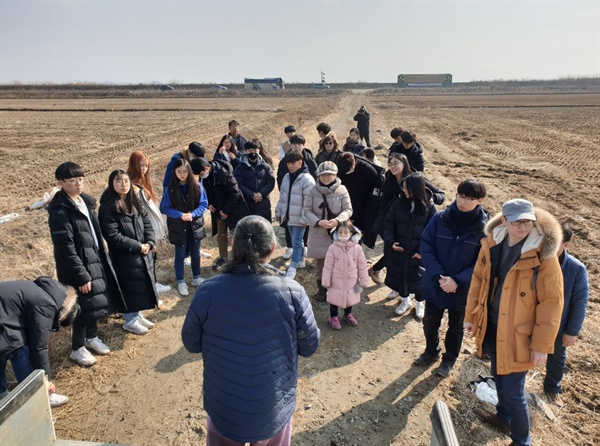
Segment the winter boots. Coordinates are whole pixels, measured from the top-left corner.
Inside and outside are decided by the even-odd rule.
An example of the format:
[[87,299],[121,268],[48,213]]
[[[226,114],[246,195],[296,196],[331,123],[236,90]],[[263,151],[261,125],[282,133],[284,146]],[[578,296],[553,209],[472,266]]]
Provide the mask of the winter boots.
[[327,290],[326,288],[322,286],[322,281],[320,280],[316,280],[318,289],[317,293],[313,295],[313,297],[316,301],[323,302],[326,300]]

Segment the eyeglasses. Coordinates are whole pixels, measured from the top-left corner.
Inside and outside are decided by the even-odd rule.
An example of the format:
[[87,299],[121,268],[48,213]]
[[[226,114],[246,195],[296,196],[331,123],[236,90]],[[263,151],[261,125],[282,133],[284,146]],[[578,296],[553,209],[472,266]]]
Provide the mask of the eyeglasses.
[[470,197],[460,194],[456,194],[456,198],[459,199],[466,201],[476,201],[479,199],[477,198]]
[[328,141],[323,144],[327,145],[333,145],[335,144],[331,141]]
[[535,221],[529,220],[517,220],[509,223],[514,227],[518,227],[522,225],[525,227],[529,227],[533,226],[534,222]]

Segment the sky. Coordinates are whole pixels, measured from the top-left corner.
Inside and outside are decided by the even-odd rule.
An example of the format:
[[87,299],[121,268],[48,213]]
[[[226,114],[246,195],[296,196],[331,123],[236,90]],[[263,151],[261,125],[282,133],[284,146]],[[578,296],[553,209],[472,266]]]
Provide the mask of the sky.
[[242,83],[244,77],[281,77],[287,82],[319,82],[322,69],[328,83],[349,82],[396,82],[399,73],[451,73],[455,82],[506,79],[549,79],[600,75],[600,0],[582,1],[349,1],[226,1],[44,0],[0,0],[0,84],[86,82],[124,84],[131,83]]

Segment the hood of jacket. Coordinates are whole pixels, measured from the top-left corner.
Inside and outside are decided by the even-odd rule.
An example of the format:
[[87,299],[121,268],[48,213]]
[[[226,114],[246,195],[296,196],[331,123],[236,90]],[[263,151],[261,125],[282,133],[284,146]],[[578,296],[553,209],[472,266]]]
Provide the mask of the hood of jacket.
[[[528,235],[522,248],[522,253],[532,250],[537,250],[541,261],[557,255],[560,246],[562,242],[562,232],[559,221],[548,212],[539,208],[535,208],[536,223],[529,235]],[[491,236],[496,245],[501,243],[508,234],[507,228],[501,221],[502,214],[498,213],[488,221],[483,231],[487,237]]]
[[61,283],[48,277],[41,276],[34,280],[34,283],[50,296],[56,303],[57,308],[60,309],[61,308],[66,297],[66,290],[65,286]]
[[341,180],[340,179],[336,177],[333,184],[328,186],[324,186],[320,183],[318,179],[317,179],[315,183],[315,187],[320,194],[326,195],[330,195],[334,194],[334,193],[341,184]]
[[[350,242],[359,243],[362,237],[362,231],[358,228],[355,226],[354,228],[356,232],[350,237]],[[339,241],[339,238],[337,228],[333,230],[332,229],[331,234],[332,238],[334,242],[335,243],[341,246],[343,246],[348,242],[343,242]]]
[[264,163],[264,159],[262,158],[260,154],[258,154],[258,158],[256,163],[253,166],[248,157],[245,153],[241,158],[240,163],[253,169],[257,168],[260,165]]

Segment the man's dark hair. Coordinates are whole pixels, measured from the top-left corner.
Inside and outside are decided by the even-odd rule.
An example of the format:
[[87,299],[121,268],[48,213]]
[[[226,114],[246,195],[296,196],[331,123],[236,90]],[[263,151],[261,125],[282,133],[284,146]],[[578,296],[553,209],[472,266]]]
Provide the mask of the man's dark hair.
[[402,142],[407,143],[411,143],[415,142],[416,138],[416,136],[413,132],[406,130],[401,132],[400,136],[402,140]]
[[328,134],[331,130],[331,126],[328,124],[324,122],[322,122],[317,125],[316,130],[325,134]]
[[480,199],[486,197],[486,188],[483,182],[478,181],[473,179],[468,179],[463,181],[458,185],[457,189],[457,193],[466,197],[476,199]]
[[202,144],[198,142],[194,141],[189,144],[189,151],[195,155],[197,157],[204,157],[205,155],[205,150]]
[[72,178],[83,177],[84,173],[83,168],[79,165],[75,163],[71,162],[64,162],[57,167],[55,172],[55,176],[56,180],[64,180]]
[[345,152],[339,156],[336,163],[338,167],[338,176],[346,174],[352,167],[355,161],[354,155],[349,152]]
[[289,125],[284,128],[284,133],[287,133],[296,132],[296,128],[292,125]]
[[400,137],[403,131],[403,129],[399,127],[398,127],[391,129],[390,136],[394,139]]
[[228,127],[230,127],[232,125],[238,125],[239,127],[239,123],[234,119],[232,121],[231,119],[228,123]]
[[199,175],[199,173],[203,172],[208,165],[209,167],[209,161],[202,157],[192,159],[189,163],[191,168],[194,175]]
[[573,234],[573,232],[568,223],[564,222],[561,225],[562,229],[563,239],[563,243],[566,243],[571,241]]
[[290,152],[285,156],[286,163],[293,163],[304,159],[301,153],[295,152]]
[[254,149],[259,149],[259,146],[253,141],[247,141],[246,143],[245,141],[244,148],[245,150]]
[[371,148],[364,148],[359,155],[372,161],[373,161],[375,157],[375,153],[373,149]]
[[301,135],[299,134],[297,134],[293,136],[289,139],[290,144],[300,144],[304,145],[306,142],[305,138]]

